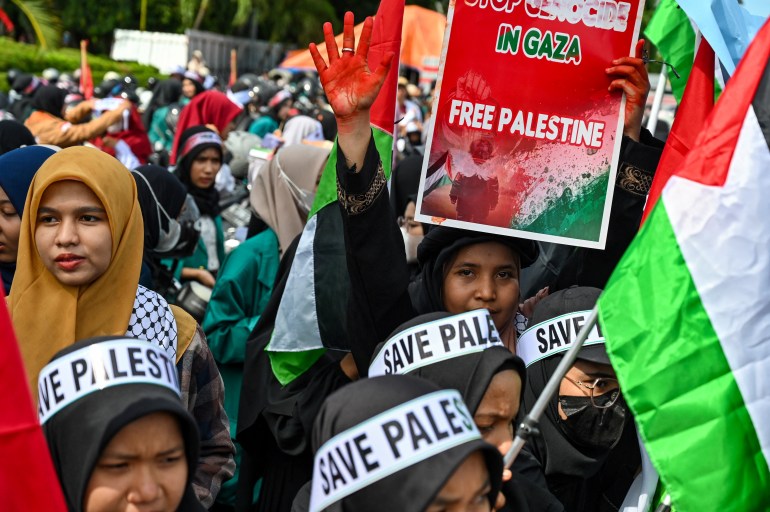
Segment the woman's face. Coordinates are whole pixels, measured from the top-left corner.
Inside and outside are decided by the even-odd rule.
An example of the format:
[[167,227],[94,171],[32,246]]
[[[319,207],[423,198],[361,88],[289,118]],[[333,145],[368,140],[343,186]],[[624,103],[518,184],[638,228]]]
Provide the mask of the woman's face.
[[279,108],[277,114],[278,120],[285,121],[289,116],[293,103],[291,100],[286,100]]
[[416,209],[416,205],[414,201],[410,201],[407,205],[403,213],[404,221],[408,234],[418,236],[423,236],[424,234],[423,226],[421,222],[415,220]]
[[482,453],[477,451],[469,456],[455,471],[450,477],[426,510],[426,512],[488,512],[491,508],[488,498],[491,488],[489,474]]
[[506,453],[512,444],[514,431],[513,423],[519,410],[522,383],[518,373],[513,370],[505,370],[495,375],[489,385],[474,415],[474,421],[485,441],[497,447],[502,455]]
[[192,80],[188,78],[185,78],[182,83],[182,92],[184,96],[191,99],[196,95],[197,90]]
[[190,179],[193,185],[202,189],[207,189],[214,185],[216,176],[220,169],[222,164],[220,153],[216,148],[210,147],[202,151],[196,156],[192,162],[190,172]]
[[[614,369],[611,365],[593,362],[581,359],[577,359],[560,383],[558,396],[581,396],[590,397],[592,392],[584,386],[588,385],[592,386],[598,378],[614,379],[618,379]],[[616,390],[618,385],[614,382],[605,389],[597,389],[593,392],[597,395]],[[562,409],[561,402],[558,405],[558,413],[563,420],[568,418]]]
[[45,267],[60,283],[70,286],[81,286],[90,284],[100,277],[108,269],[112,256],[112,238],[109,221],[104,206],[91,189],[81,182],[68,180],[54,183],[46,189],[42,196],[37,213],[35,233],[35,241],[38,253]]
[[17,257],[18,245],[21,223],[21,218],[4,190],[0,187],[0,263],[12,263],[16,261]]
[[159,412],[148,415],[132,422],[118,432],[101,453],[89,480],[84,499],[84,512],[116,512],[140,510],[164,511],[171,512],[176,511],[184,494],[188,473],[184,442],[178,422],[170,413]]
[[443,285],[443,300],[446,311],[455,314],[482,308],[488,309],[498,330],[503,334],[511,324],[519,303],[519,260],[512,248],[497,242],[483,242],[462,247],[446,267]]

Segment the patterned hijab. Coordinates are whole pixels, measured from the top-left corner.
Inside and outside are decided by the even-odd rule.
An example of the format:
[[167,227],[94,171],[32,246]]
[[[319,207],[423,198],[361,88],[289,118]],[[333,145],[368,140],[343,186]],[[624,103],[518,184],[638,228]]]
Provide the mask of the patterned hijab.
[[[142,260],[144,229],[135,183],[129,171],[114,158],[98,150],[85,147],[70,147],[52,156],[40,167],[33,180],[27,197],[22,220],[14,285],[8,300],[12,319],[31,386],[35,390],[38,372],[58,351],[80,339],[97,336],[125,334],[133,311]],[[46,269],[39,255],[35,242],[35,232],[39,205],[45,190],[54,183],[68,180],[80,181],[90,188],[102,203],[109,221],[112,238],[112,258],[109,266],[103,274],[90,284],[78,287],[63,285]]]

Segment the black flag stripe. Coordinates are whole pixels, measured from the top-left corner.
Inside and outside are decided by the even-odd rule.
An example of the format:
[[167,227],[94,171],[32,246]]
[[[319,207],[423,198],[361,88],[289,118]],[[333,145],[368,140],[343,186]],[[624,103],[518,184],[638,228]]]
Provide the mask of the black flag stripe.
[[756,91],[752,102],[752,106],[759,123],[760,128],[770,151],[770,60],[765,66],[759,85]]

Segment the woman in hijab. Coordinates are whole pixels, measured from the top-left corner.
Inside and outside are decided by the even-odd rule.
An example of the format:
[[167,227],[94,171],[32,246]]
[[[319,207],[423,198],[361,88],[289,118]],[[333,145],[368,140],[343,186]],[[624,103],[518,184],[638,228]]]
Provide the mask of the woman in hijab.
[[179,152],[183,145],[180,140],[185,132],[192,127],[207,126],[215,128],[222,140],[226,140],[228,134],[236,123],[238,116],[244,113],[243,109],[230,100],[225,94],[217,91],[207,91],[195,96],[191,102],[182,109],[175,132],[171,163],[175,164],[181,157]]
[[148,108],[145,112],[143,117],[145,125],[148,129],[148,135],[151,143],[155,145],[160,142],[165,150],[171,152],[173,148],[174,137],[176,126],[170,126],[167,120],[167,116],[170,110],[175,108],[181,110],[190,100],[182,95],[182,89],[181,82],[175,78],[171,78],[161,82],[155,92]]
[[[149,104],[141,117],[145,127],[153,127],[155,123],[155,112],[162,107],[178,102],[182,93],[182,86],[180,81],[174,77],[160,81],[153,91],[153,95]],[[153,139],[153,132],[150,128],[150,138]],[[153,144],[156,141],[152,140]]]
[[[259,320],[270,298],[280,259],[291,243],[302,231],[311,207],[316,185],[328,157],[330,151],[300,144],[280,149],[270,162],[262,166],[257,172],[252,183],[250,202],[257,216],[263,223],[263,229],[245,241],[227,256],[223,263],[207,309],[203,327],[225,383],[226,395],[225,405],[231,424],[231,435],[235,438],[247,340]],[[220,496],[227,504],[234,504],[237,477],[226,483]],[[225,495],[229,488],[231,492],[229,501]]]
[[[443,390],[428,381],[408,376],[383,376],[363,380],[344,387],[327,398],[314,424],[312,438],[315,455],[313,479],[297,497],[294,510],[316,512],[323,510],[344,512],[365,510],[369,512],[390,511],[414,512],[446,510],[448,506],[463,511],[491,511],[497,503],[503,469],[501,457],[493,447],[483,441],[457,391]],[[351,465],[345,466],[339,457],[347,449],[352,454]]]
[[391,180],[390,201],[394,214],[398,219],[398,223],[403,236],[406,253],[406,260],[409,267],[411,277],[415,277],[419,269],[417,262],[417,248],[422,241],[425,233],[425,228],[422,223],[415,221],[416,205],[423,159],[421,156],[409,156],[400,162],[393,171]]
[[199,94],[201,94],[205,90],[201,76],[197,73],[193,71],[186,71],[182,80],[182,94],[189,101]]
[[[444,389],[455,389],[459,391],[484,440],[496,447],[503,456],[512,445],[515,423],[523,395],[526,376],[524,362],[503,346],[489,313],[483,309],[455,315],[443,312],[431,313],[419,316],[398,327],[389,340],[378,347],[368,373],[370,377],[391,373],[421,377],[431,381]],[[517,458],[511,477],[504,482],[502,491],[506,500],[505,510],[521,512],[536,511],[562,512],[564,507],[548,492],[538,463],[526,454]],[[465,330],[467,337],[461,341],[459,335],[445,340],[442,332],[463,332],[465,326],[479,326]],[[404,345],[413,356],[410,362],[406,363]],[[421,347],[414,347],[419,337]]]
[[[42,369],[38,389],[43,430],[70,512],[94,512],[126,509],[132,507],[171,511],[204,511],[191,486],[199,451],[199,435],[194,419],[182,404],[173,365],[168,368],[161,366],[165,354],[158,347],[148,346],[147,341],[117,337],[102,337],[83,340],[58,352],[47,366]],[[82,379],[83,373],[75,373],[74,368],[92,371],[99,367],[106,368],[115,360],[128,361],[130,356],[132,363],[124,377],[95,385]],[[68,400],[56,409],[48,393],[51,373],[56,372],[58,382],[78,382],[83,387],[63,388]]]
[[162,293],[155,279],[161,266],[159,260],[173,251],[182,249],[182,245],[189,246],[188,255],[192,253],[198,239],[190,240],[186,238],[191,234],[177,220],[186,204],[187,192],[185,187],[174,174],[162,167],[154,165],[143,165],[132,171],[136,182],[138,199],[142,212],[144,223],[144,255],[139,285]]
[[103,112],[101,116],[86,123],[74,124],[90,112],[94,103],[90,101],[83,102],[80,107],[67,114],[65,120],[64,103],[67,92],[55,86],[43,86],[38,89],[32,99],[32,105],[35,110],[24,123],[36,139],[39,144],[49,144],[58,146],[63,148],[78,145],[95,137],[103,135],[110,126],[122,120],[123,112],[132,107],[131,102],[124,100],[119,107],[113,110]]
[[[25,202],[14,283],[8,302],[25,365],[33,389],[39,372],[53,354],[80,339],[103,335],[122,335],[144,339],[161,348],[177,364],[183,401],[195,417],[201,431],[202,452],[194,482],[196,493],[204,504],[211,504],[221,482],[232,474],[232,444],[229,437],[227,418],[223,408],[221,380],[200,328],[191,317],[179,309],[170,307],[162,297],[138,284],[142,260],[144,229],[134,181],[128,170],[112,157],[92,148],[75,147],[63,150],[47,159],[35,175]],[[51,338],[52,328],[58,334]]]
[[217,273],[224,258],[224,235],[219,205],[219,194],[215,187],[215,179],[222,166],[223,160],[222,140],[216,132],[204,126],[195,126],[184,131],[181,135],[177,149],[178,161],[175,172],[194,200],[200,212],[201,234],[197,247],[191,256],[181,259],[176,273],[178,278],[183,281],[194,280],[210,288],[214,286]]
[[15,272],[21,222],[28,190],[35,174],[42,164],[55,153],[52,149],[39,146],[29,146],[11,151],[0,156],[0,271],[6,296],[10,293],[11,286]]
[[287,121],[284,130],[282,131],[281,138],[284,142],[284,146],[300,144],[304,141],[320,141],[325,140],[321,123],[308,116],[299,115],[293,117]]
[[34,137],[28,129],[24,125],[17,121],[13,120],[0,120],[0,156],[15,149],[36,144]]
[[271,134],[280,128],[280,125],[286,121],[289,115],[293,101],[292,94],[285,90],[279,90],[268,102],[268,113],[255,120],[249,127],[249,132],[263,138],[267,135]]
[[[111,155],[123,160],[119,157],[129,149],[134,158],[130,163],[123,161],[124,165],[131,170],[139,166],[147,163],[152,152],[147,131],[142,122],[141,117],[136,107],[132,106],[129,111],[128,122],[126,126],[121,121],[109,127],[105,136],[93,142],[95,146],[101,149]],[[125,148],[116,148],[120,144],[125,144]]]
[[[605,512],[619,509],[641,465],[641,459],[633,419],[620,391],[615,374],[604,347],[604,340],[599,331],[594,329],[578,355],[578,359],[562,380],[558,391],[549,402],[539,423],[540,433],[524,446],[541,464],[549,490],[563,503],[566,512]],[[539,338],[549,332],[567,332],[584,323],[602,290],[586,287],[575,287],[557,292],[542,300],[535,308],[530,327],[522,336],[517,347],[527,365],[528,380],[523,401],[523,413],[530,410],[552,376],[570,344],[550,342],[544,355]]]
[[[447,279],[454,287],[442,302],[444,277],[441,272],[433,291],[439,300],[436,304],[426,304],[424,310],[413,306],[407,289],[410,279],[406,261],[403,239],[387,197],[386,181],[373,141],[367,112],[365,126],[345,128],[338,137],[356,146],[365,135],[369,151],[353,157],[367,161],[356,167],[361,173],[352,172],[346,167],[346,155],[338,148],[337,174],[323,178],[336,183],[342,214],[343,238],[338,239],[347,258],[339,263],[340,267],[346,264],[350,283],[350,295],[344,299],[345,290],[336,283],[327,283],[323,291],[342,303],[348,318],[325,318],[319,320],[347,327],[342,329],[346,338],[334,341],[349,344],[350,352],[326,351],[301,376],[282,387],[273,373],[274,364],[268,357],[254,358],[255,368],[244,381],[244,389],[257,389],[249,396],[256,399],[249,404],[242,400],[241,415],[246,408],[254,408],[253,419],[239,433],[239,440],[266,463],[259,510],[283,510],[286,497],[296,493],[296,484],[308,471],[310,424],[320,402],[333,391],[365,374],[377,345],[386,339],[398,326],[421,313],[436,311],[462,312],[482,308],[490,309],[501,337],[512,346],[515,339],[513,317],[518,307],[518,272],[520,263],[525,266],[534,256],[531,243],[506,237],[452,230],[453,236],[442,235],[439,228],[433,236],[447,252],[442,254],[442,271],[444,262],[461,265]],[[260,339],[262,351],[271,337],[257,326],[255,339]],[[469,261],[476,266],[468,274],[481,277],[474,280],[465,275]],[[466,247],[483,250],[457,257]],[[346,16],[346,30],[352,30],[352,20]],[[357,108],[367,109],[367,102],[360,102]],[[376,92],[368,99],[370,105]]]

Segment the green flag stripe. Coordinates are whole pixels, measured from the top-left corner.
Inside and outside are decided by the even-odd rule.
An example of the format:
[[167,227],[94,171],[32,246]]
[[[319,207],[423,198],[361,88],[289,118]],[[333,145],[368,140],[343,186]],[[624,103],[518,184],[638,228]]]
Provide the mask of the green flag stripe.
[[[324,207],[337,200],[337,182],[336,177],[337,155],[337,141],[335,140],[334,146],[331,152],[320,181],[313,206],[309,214],[308,218],[313,216]],[[393,141],[392,135],[374,126],[372,128],[376,147],[383,160],[383,169],[387,178],[390,178]]]
[[678,5],[675,0],[661,0],[645,31],[645,35],[658,49],[664,60],[672,64],[680,75],[679,80],[670,73],[670,80],[672,91],[678,104],[681,101],[685,86],[693,65],[695,53],[695,33],[687,15]]
[[[335,284],[347,283],[347,270],[344,264],[344,243],[341,251],[334,251],[334,247],[342,241],[342,235],[339,212],[322,211],[325,207],[336,208],[337,194],[336,166],[337,162],[337,143],[335,142],[324,171],[309,218],[318,214],[316,237],[313,243],[314,253],[321,243],[327,248],[324,252],[326,257],[315,261],[315,274],[313,278],[316,293],[313,300],[334,292]],[[316,346],[304,351],[272,351],[268,346],[268,353],[273,373],[277,380],[283,385],[288,385],[308,370],[327,350]],[[325,300],[309,305],[317,310],[318,330],[321,335],[321,343],[328,347],[340,340],[339,329],[345,329],[344,312],[346,305],[346,299],[339,301]],[[390,178],[393,141],[392,135],[376,127],[372,127],[374,142],[381,159],[386,177]],[[336,297],[346,296],[343,289]],[[336,253],[336,257],[329,256]],[[309,341],[315,344],[314,339]]]
[[601,322],[611,360],[616,370],[626,399],[634,414],[647,450],[679,512],[689,512],[766,510],[770,485],[770,471],[761,451],[755,429],[720,343],[701,301],[678,245],[664,203],[660,201],[617,268],[599,301]]

